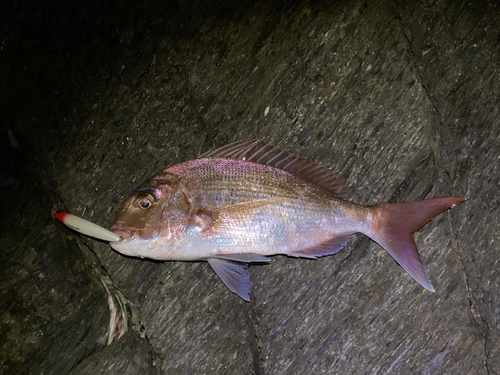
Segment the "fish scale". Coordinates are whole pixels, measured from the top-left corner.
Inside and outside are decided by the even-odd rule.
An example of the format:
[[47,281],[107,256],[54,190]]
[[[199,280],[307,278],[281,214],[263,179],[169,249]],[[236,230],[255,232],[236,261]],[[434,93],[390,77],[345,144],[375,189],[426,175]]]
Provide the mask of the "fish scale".
[[183,176],[187,188],[201,198],[206,198],[213,195],[230,196],[235,204],[257,199],[267,199],[277,196],[295,199],[300,196],[324,198],[325,194],[321,192],[311,184],[301,180],[288,172],[259,164],[235,160],[215,158],[216,159],[201,159],[190,162],[183,163],[165,170],[165,172]]

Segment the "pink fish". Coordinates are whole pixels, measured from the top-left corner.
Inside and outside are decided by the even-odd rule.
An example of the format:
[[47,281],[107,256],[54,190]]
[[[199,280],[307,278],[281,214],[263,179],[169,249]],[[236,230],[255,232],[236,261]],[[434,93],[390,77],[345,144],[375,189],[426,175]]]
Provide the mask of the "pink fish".
[[288,256],[313,259],[333,254],[343,248],[353,233],[363,233],[381,246],[424,288],[435,291],[421,263],[412,234],[441,213],[466,200],[462,197],[442,197],[410,202],[362,206],[344,200],[342,180],[338,173],[259,141],[246,141],[231,144],[209,153],[203,158],[172,166],[158,173],[143,184],[124,201],[109,231],[121,237],[120,241],[109,242],[112,248],[125,255],[162,260],[189,261],[206,260],[228,288],[249,302],[250,283],[247,267],[251,262],[268,262],[271,255],[283,254]]

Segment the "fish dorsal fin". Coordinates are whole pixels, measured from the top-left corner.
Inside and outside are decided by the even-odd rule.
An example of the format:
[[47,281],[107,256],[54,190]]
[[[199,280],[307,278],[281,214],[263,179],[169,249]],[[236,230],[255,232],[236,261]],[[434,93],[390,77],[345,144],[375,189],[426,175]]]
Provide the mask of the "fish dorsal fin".
[[346,192],[344,180],[338,172],[326,167],[319,166],[319,165],[306,159],[297,157],[277,147],[267,144],[261,140],[251,140],[249,141],[238,141],[210,151],[203,155],[203,157],[216,158],[238,159],[270,166],[284,170],[312,183],[327,191],[331,195],[337,197],[346,197]]

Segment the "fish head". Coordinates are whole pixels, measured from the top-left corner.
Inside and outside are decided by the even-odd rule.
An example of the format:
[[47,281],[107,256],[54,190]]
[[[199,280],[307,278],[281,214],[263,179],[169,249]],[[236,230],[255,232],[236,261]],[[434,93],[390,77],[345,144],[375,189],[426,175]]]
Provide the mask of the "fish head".
[[168,259],[167,253],[172,246],[172,239],[184,230],[187,215],[189,211],[188,201],[184,198],[180,184],[180,178],[176,175],[165,172],[161,172],[144,183],[124,200],[109,230],[119,236],[121,240],[110,242],[110,246],[117,251],[125,255],[151,258],[156,259]]

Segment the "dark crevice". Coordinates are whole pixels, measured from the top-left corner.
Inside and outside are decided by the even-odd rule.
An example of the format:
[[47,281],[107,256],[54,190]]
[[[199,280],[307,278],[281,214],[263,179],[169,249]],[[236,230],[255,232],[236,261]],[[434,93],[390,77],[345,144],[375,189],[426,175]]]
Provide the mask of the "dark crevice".
[[352,268],[368,255],[369,247],[372,241],[366,236],[359,234],[354,234],[349,241],[347,246],[344,249],[343,254],[345,254],[344,258],[341,260],[333,272],[331,278],[336,279],[340,274],[347,275],[352,269]]
[[257,316],[255,309],[255,299],[253,295],[250,302],[249,315],[249,335],[248,340],[250,344],[252,355],[252,370],[254,375],[264,375],[263,365],[262,344],[259,327]]
[[[479,307],[474,298],[467,271],[466,263],[458,250],[458,236],[454,229],[452,214],[448,214],[448,220],[450,231],[452,234],[452,246],[457,257],[459,266],[463,273],[469,306],[472,315],[475,321],[477,321],[482,335],[484,339],[484,366],[487,374],[490,374],[488,363],[488,337],[490,329],[487,322],[479,311]],[[428,100],[431,104],[440,127],[443,128],[445,127],[441,119],[440,112],[437,105],[437,101],[429,91],[425,83],[418,57],[413,50],[412,43],[406,32],[407,27],[398,9],[397,1],[394,1],[395,11],[402,29],[402,33],[406,41],[416,72],[420,84],[423,89]],[[449,180],[448,176],[442,166],[442,158],[441,153],[443,149],[442,141],[439,132],[431,123],[430,135],[432,140],[431,145],[435,160],[435,166],[441,183],[444,179]]]
[[417,54],[413,51],[413,45],[405,30],[407,27],[403,21],[401,14],[398,12],[396,3],[394,3],[395,7],[395,11],[402,29],[402,33],[407,43],[408,49],[412,58],[413,64],[416,70],[419,82],[425,93],[430,103],[431,103],[438,118],[440,125],[443,125],[440,117],[440,113],[437,107],[436,101],[430,93],[426,85],[420,66],[418,62],[418,58]]
[[[82,239],[77,236],[76,241],[79,247],[84,254],[86,259],[91,262],[93,273],[98,281],[97,282],[102,290],[102,285],[100,281],[104,278],[108,278],[112,283],[112,287],[118,291],[123,295],[123,294],[114,284],[105,267],[103,266],[94,250]],[[153,345],[149,339],[143,322],[139,320],[140,327],[138,327],[140,331],[134,332],[146,341],[149,347],[149,351],[151,356],[151,362],[158,370],[160,374],[164,359],[158,354],[159,352]],[[96,351],[102,350],[104,348],[99,348],[88,354],[86,358],[94,355]],[[125,314],[131,315],[130,307],[127,304]],[[135,330],[132,325],[130,325],[128,330]],[[117,340],[122,340],[125,338],[120,338]],[[129,303],[132,303],[125,297]],[[112,332],[108,332],[109,336]],[[83,358],[80,362],[82,362],[85,358]],[[105,290],[103,290],[104,294]]]
[[[104,295],[107,292],[103,289],[102,280],[104,278],[108,278],[112,283],[112,287],[118,291],[120,290],[113,283],[109,273],[106,268],[101,262],[97,254],[79,234],[74,234],[75,241],[90,267],[93,277],[95,283],[99,285],[100,291],[101,289]],[[57,190],[52,180],[47,174],[39,161],[35,161],[34,169],[38,172],[39,178],[45,186],[47,192],[50,192],[50,199],[55,207],[60,208],[66,207],[61,197],[57,194]],[[140,322],[140,332],[136,332],[144,339],[145,339],[150,349],[152,363],[156,366],[159,372],[161,371],[163,360],[150,341],[146,333],[146,330],[142,322]],[[77,368],[86,358],[90,358],[103,349],[102,347],[96,347],[95,349],[87,353],[87,355],[75,364],[73,368]],[[129,313],[129,306],[127,306],[127,311],[124,313]],[[132,325],[129,329],[132,329]]]
[[144,338],[146,341],[150,349],[151,359],[154,366],[158,369],[159,373],[162,371],[163,367],[163,363],[164,359],[158,354],[159,352],[153,345],[146,334],[144,334]]
[[[455,251],[458,261],[459,266],[464,275],[466,291],[469,305],[472,316],[479,326],[482,335],[484,339],[484,365],[487,374],[490,374],[488,363],[488,348],[487,350],[489,333],[491,329],[488,324],[488,323],[481,314],[479,310],[479,305],[475,301],[472,289],[470,285],[469,276],[467,270],[466,263],[459,251]],[[453,217],[449,213],[448,218],[449,229],[452,234],[451,239],[453,249],[458,249],[458,236],[455,230],[455,226],[453,222]]]
[[[396,2],[394,2],[395,12],[401,26],[403,37],[405,38],[408,49],[410,53],[413,65],[415,69],[418,80],[418,82],[423,89],[426,97],[434,111],[437,122],[441,128],[445,127],[441,119],[440,112],[437,105],[437,101],[429,91],[424,78],[419,60],[417,55],[413,49],[413,45],[406,32],[407,26],[404,22],[400,13]],[[442,160],[441,151],[443,148],[441,138],[439,132],[436,128],[434,121],[431,118],[431,128],[429,133],[430,137],[430,143],[432,151],[434,155],[435,165],[438,175],[439,182],[443,182],[444,169],[442,166]]]
[[[94,250],[82,239],[77,236],[76,240],[78,245],[88,261],[90,261],[92,265],[92,270],[97,279],[102,280],[103,277],[108,278],[112,283],[112,287],[124,295],[128,302],[131,303],[121,290],[117,289],[105,267],[103,266]],[[146,332],[146,328],[143,322],[139,321],[140,326],[137,334],[146,341],[150,349],[152,363],[157,367],[159,371],[162,369],[163,359],[158,353],[160,352],[152,345]],[[125,313],[130,315],[130,308],[127,304]],[[89,357],[94,355],[94,351],[87,356]],[[131,324],[128,330],[134,330]],[[98,284],[102,287],[100,280]],[[123,339],[122,337],[117,340]],[[111,335],[111,332],[107,333]]]
[[95,347],[95,348],[87,353],[86,354],[83,358],[82,356],[78,361],[76,361],[74,365],[68,369],[68,373],[73,373],[73,371],[76,371],[83,362],[88,358],[93,356],[97,353],[101,351],[102,351],[102,347]]
[[[415,184],[418,179],[417,176],[421,169],[424,169],[430,165],[435,164],[435,154],[431,153],[425,157],[417,163],[415,167],[408,172],[405,177],[398,185],[395,189],[390,198],[388,202],[393,203],[398,201],[403,191],[410,190],[414,187]],[[422,193],[420,194],[419,199],[424,199],[432,190],[434,185],[433,181],[429,181],[429,183]]]

